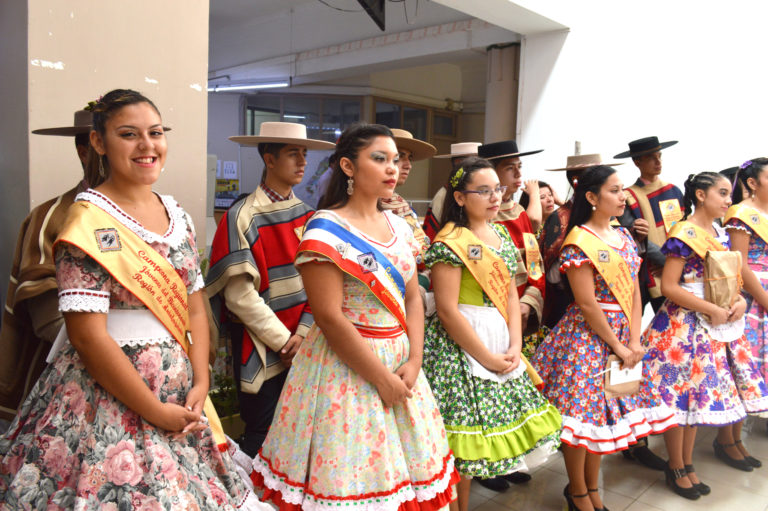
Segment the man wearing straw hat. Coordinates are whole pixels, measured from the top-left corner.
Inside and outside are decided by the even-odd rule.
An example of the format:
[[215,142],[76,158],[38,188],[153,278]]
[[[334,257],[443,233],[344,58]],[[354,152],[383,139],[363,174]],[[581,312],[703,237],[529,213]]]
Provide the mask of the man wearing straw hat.
[[[432,241],[440,229],[440,224],[444,202],[450,185],[447,183],[436,192],[426,213],[423,225],[423,229],[427,237]],[[459,143],[451,144],[450,153],[433,156],[437,159],[451,158],[452,166],[451,176],[457,171],[465,159],[471,156],[476,156],[478,147],[482,144],[475,142],[463,142]]]
[[[58,309],[58,297],[52,246],[64,222],[69,207],[74,201],[76,195],[87,188],[84,178],[77,186],[60,196],[49,200],[34,208],[22,223],[16,245],[0,333],[0,419],[11,419],[44,368],[46,356],[63,323],[63,317]],[[34,130],[32,134],[74,137],[76,152],[84,170],[90,142],[89,135],[92,124],[92,114],[88,109],[75,112],[73,125],[69,126]]]
[[640,176],[636,182],[627,189],[627,208],[619,220],[622,225],[631,229],[643,257],[643,265],[640,270],[640,281],[644,308],[646,303],[650,302],[655,313],[665,301],[661,291],[661,272],[666,258],[659,248],[665,243],[670,228],[683,217],[683,194],[677,186],[663,181],[659,178],[662,168],[661,151],[666,148],[675,145],[678,141],[659,142],[658,137],[652,136],[629,142],[629,150],[615,155],[615,158],[631,158],[640,171]]
[[294,195],[292,189],[303,180],[307,150],[329,150],[335,147],[333,143],[307,138],[305,125],[282,122],[263,122],[258,136],[234,136],[229,139],[244,146],[257,146],[265,165],[260,185],[249,195],[235,201],[220,221],[212,245],[210,258],[211,266],[205,281],[215,318],[221,322],[222,331],[231,339],[234,371],[238,387],[241,415],[246,427],[239,446],[250,456],[256,455],[266,437],[291,361],[313,321],[301,279],[293,263],[304,226],[313,213],[312,209]]

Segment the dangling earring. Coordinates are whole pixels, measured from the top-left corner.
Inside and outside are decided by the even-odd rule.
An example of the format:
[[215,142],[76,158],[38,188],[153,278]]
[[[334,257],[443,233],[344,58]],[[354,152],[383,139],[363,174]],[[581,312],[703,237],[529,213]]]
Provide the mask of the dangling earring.
[[165,172],[165,168],[163,166],[161,169],[161,173]]
[[100,154],[99,159],[99,167],[98,171],[100,176],[103,178],[105,178],[105,172],[103,164],[103,160],[104,156]]
[[594,205],[592,205],[592,211],[596,211],[596,206]]
[[354,190],[354,182],[352,177],[348,177],[347,184],[346,193],[351,196],[353,194]]

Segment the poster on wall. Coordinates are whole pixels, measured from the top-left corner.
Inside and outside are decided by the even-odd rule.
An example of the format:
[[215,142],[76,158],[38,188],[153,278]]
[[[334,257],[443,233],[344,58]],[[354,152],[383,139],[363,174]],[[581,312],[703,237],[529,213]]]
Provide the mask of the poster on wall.
[[217,163],[217,174],[214,205],[215,208],[228,209],[240,193],[240,183],[238,174],[236,161],[223,161],[219,160]]

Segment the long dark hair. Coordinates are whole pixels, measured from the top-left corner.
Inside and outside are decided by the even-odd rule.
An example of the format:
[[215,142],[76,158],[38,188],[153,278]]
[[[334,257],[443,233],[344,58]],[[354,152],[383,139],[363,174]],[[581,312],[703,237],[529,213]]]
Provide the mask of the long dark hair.
[[[137,91],[126,89],[116,89],[107,93],[92,106],[93,120],[92,130],[100,134],[103,140],[106,133],[105,129],[107,121],[124,107],[132,104],[147,103],[160,115],[158,108],[152,101]],[[104,182],[111,172],[107,156],[100,156],[90,145],[85,170],[85,178],[90,187],[95,187]],[[103,162],[104,176],[100,175],[99,168],[100,159]]]
[[715,172],[706,171],[698,174],[690,174],[686,180],[684,186],[684,201],[683,199],[684,213],[683,220],[687,219],[691,214],[696,203],[696,190],[703,190],[706,194],[706,191],[722,179],[728,179],[724,176]]
[[479,170],[488,168],[493,169],[493,165],[487,160],[473,156],[464,160],[461,166],[457,171],[453,173],[449,181],[449,188],[447,192],[443,206],[442,215],[440,222],[441,227],[447,223],[452,222],[457,226],[466,227],[468,223],[467,215],[463,211],[463,207],[459,206],[455,199],[453,192],[466,190],[468,185],[472,179],[472,175]]
[[610,176],[617,172],[613,167],[602,165],[597,165],[588,168],[581,173],[578,178],[578,182],[574,189],[573,204],[566,233],[570,231],[574,226],[579,226],[587,222],[590,218],[592,214],[592,206],[586,198],[587,192],[591,192],[597,195],[602,187]]
[[378,124],[357,123],[346,129],[341,135],[337,142],[335,151],[329,159],[329,164],[332,174],[326,190],[318,204],[318,209],[334,209],[342,207],[348,202],[347,185],[348,176],[342,170],[340,164],[341,159],[346,157],[355,163],[360,152],[371,144],[376,137],[383,136],[389,137],[394,139],[391,131],[388,127]]
[[[527,209],[530,202],[530,198],[527,192],[523,191],[520,198],[518,202],[523,209]],[[547,183],[543,181],[538,181],[538,185],[540,190],[544,188],[548,188],[548,189],[552,190],[551,186]]]
[[760,174],[768,164],[768,158],[761,157],[759,158],[755,158],[744,163],[737,172],[737,183],[734,183],[734,190],[732,195],[734,204],[740,203],[744,198],[742,188],[738,183],[742,183],[745,189],[749,191],[751,196],[752,191],[747,182],[748,178],[752,178],[757,182]]

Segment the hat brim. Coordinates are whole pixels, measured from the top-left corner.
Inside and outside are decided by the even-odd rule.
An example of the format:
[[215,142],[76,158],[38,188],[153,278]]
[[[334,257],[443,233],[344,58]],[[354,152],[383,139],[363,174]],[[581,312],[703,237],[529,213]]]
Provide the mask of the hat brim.
[[466,153],[454,154],[448,154],[436,155],[432,158],[438,159],[457,158],[463,157],[476,156],[478,152],[470,152]]
[[[71,126],[67,127],[62,127],[38,129],[32,131],[31,133],[41,135],[64,136],[75,136],[81,134],[87,134],[92,130],[92,126]],[[172,128],[164,126],[162,130],[166,132],[172,130]]]
[[549,171],[560,171],[579,170],[583,170],[595,166],[614,166],[623,165],[623,162],[612,162],[608,163],[596,163],[582,164],[553,169],[543,169]]
[[669,141],[658,144],[660,145],[649,149],[637,152],[627,151],[618,154],[613,157],[615,158],[633,158],[642,156],[656,152],[664,149],[678,143],[678,141]]
[[520,157],[539,153],[544,151],[542,150],[537,150],[525,152],[512,153],[495,156],[487,157],[483,158],[489,161],[493,161],[506,158],[516,157]]
[[262,143],[271,143],[297,145],[304,147],[309,150],[333,150],[337,146],[333,143],[314,139],[309,139],[282,137],[243,136],[229,136],[229,140],[244,146],[257,146]]
[[398,149],[402,148],[411,152],[413,161],[424,160],[433,157],[437,151],[436,147],[426,142],[419,140],[410,138],[394,137],[395,142]]

